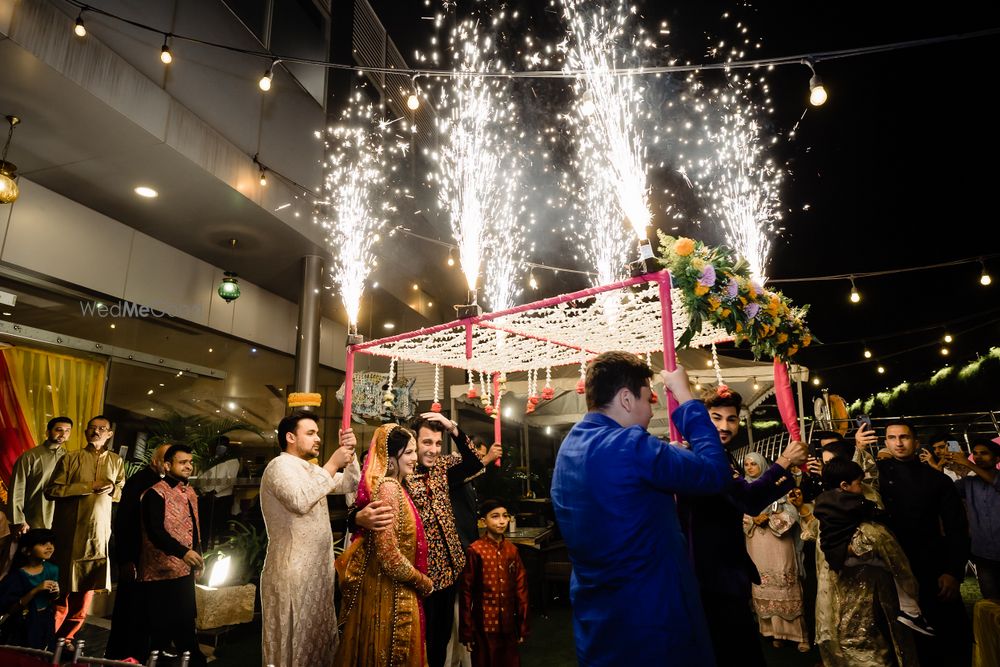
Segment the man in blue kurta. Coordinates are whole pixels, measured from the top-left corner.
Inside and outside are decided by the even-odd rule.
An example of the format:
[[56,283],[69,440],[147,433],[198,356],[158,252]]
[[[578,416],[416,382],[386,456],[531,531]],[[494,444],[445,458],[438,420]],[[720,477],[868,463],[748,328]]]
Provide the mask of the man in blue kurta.
[[574,426],[561,445],[556,462],[551,493],[556,516],[573,565],[570,587],[578,661],[585,667],[633,665],[641,664],[701,667],[715,664],[711,644],[685,539],[680,531],[673,493],[718,493],[729,478],[729,462],[703,404],[692,399],[685,370],[661,373],[665,385],[681,404],[671,417],[689,443],[690,449],[668,444],[646,431],[652,415],[650,379],[653,371],[637,356],[620,351],[601,354],[588,367],[585,383],[588,414]]

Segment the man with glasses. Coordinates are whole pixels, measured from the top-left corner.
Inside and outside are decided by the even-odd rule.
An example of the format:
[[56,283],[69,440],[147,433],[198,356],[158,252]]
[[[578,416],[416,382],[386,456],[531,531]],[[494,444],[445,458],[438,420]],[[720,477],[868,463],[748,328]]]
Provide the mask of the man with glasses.
[[105,416],[95,416],[88,422],[85,435],[88,444],[84,449],[70,452],[61,458],[45,491],[46,498],[56,501],[52,529],[56,535],[55,564],[59,566],[61,599],[55,605],[57,635],[71,640],[83,625],[94,590],[110,590],[110,571],[107,551],[111,533],[112,503],[119,501],[125,478],[123,461],[118,455],[108,450],[107,445],[113,434],[110,421]]

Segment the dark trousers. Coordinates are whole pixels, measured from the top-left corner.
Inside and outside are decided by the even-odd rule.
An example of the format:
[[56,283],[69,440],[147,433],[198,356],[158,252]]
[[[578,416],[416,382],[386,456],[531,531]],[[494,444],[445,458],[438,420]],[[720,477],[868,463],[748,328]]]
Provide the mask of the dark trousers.
[[179,655],[184,651],[191,653],[189,665],[200,667],[206,665],[206,660],[199,647],[196,635],[196,614],[195,587],[193,574],[181,578],[141,583],[141,593],[146,605],[146,619],[150,635],[149,649]]
[[140,660],[149,653],[149,625],[146,621],[146,603],[142,596],[140,583],[131,578],[126,578],[120,568],[120,575],[116,590],[112,619],[112,625],[105,652],[105,659],[123,660],[130,657]]
[[976,567],[977,577],[983,598],[1000,600],[1000,561],[983,558],[973,555],[972,560]]
[[426,639],[428,667],[443,667],[445,661],[448,645],[451,639],[457,588],[455,584],[434,592],[423,600],[426,623]]
[[935,628],[936,637],[929,637],[919,633],[913,633],[921,665],[966,665],[971,663],[972,649],[972,628],[961,597],[956,600],[944,602],[938,598],[938,586],[936,577],[918,577],[920,607],[927,621]]
[[767,667],[761,648],[758,625],[752,612],[749,591],[745,596],[716,593],[702,589],[702,600],[717,666],[722,667],[737,665],[741,667]]

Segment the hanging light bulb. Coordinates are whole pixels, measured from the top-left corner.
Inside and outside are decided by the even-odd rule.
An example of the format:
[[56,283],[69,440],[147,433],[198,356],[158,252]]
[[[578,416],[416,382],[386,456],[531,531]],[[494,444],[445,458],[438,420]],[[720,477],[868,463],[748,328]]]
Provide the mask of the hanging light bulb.
[[261,78],[258,83],[260,90],[266,92],[270,90],[271,88],[273,76],[273,68],[279,61],[274,59]]
[[447,266],[452,267],[455,265],[455,261],[453,257],[453,252],[450,248],[449,251],[447,261]]
[[850,279],[851,283],[851,290],[849,298],[851,303],[859,303],[861,299],[861,296],[856,287],[853,277]]
[[815,386],[819,386],[821,382],[819,377],[814,377],[812,381],[812,384]]
[[948,347],[942,346],[940,353],[943,356],[948,356],[950,352]]
[[168,38],[168,34],[165,34],[160,56],[161,61],[165,64],[170,64],[173,58],[172,54],[167,42]]
[[885,373],[885,369],[884,366],[880,365],[877,367],[877,371],[879,374],[883,374]]
[[415,92],[409,95],[407,99],[407,105],[408,109],[414,111],[418,110],[420,106],[420,102],[419,98]]
[[943,338],[944,342],[946,343],[950,343],[953,341],[953,337],[950,333],[946,333]]
[[992,281],[991,275],[987,272],[984,261],[980,258],[981,267],[982,267],[980,279],[980,284],[984,286],[989,286]]
[[84,37],[88,34],[82,18],[84,9],[83,11],[82,8],[75,21],[74,29],[74,33],[79,37]]
[[808,66],[812,74],[809,83],[809,101],[812,106],[817,107],[821,106],[828,100],[828,94],[820,78],[816,73],[812,60],[804,60],[802,63]]
[[872,358],[872,353],[869,349],[865,349],[863,353],[865,358],[868,359]]
[[760,389],[759,388],[759,384],[756,378],[752,378],[752,386],[755,391]]
[[266,168],[262,167],[260,168],[259,179],[260,184],[263,188],[267,186]]
[[538,283],[532,271],[529,274],[529,287],[534,290],[538,290]]

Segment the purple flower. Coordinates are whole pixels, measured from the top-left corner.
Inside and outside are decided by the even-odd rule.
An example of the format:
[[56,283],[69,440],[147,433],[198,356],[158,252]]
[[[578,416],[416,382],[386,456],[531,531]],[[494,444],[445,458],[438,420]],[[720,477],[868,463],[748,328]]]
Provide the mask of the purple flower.
[[738,294],[739,287],[736,279],[731,277],[727,286],[727,296],[731,298],[735,298]]
[[760,307],[757,303],[753,302],[749,302],[746,306],[744,310],[748,318],[752,319],[759,313]]
[[762,294],[764,290],[762,286],[756,279],[749,281],[754,291],[758,294]]
[[716,272],[714,266],[711,264],[707,264],[704,269],[699,280],[699,284],[705,287],[712,287],[716,281]]

